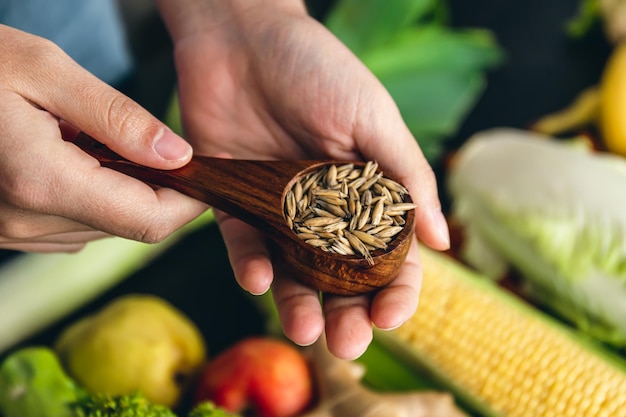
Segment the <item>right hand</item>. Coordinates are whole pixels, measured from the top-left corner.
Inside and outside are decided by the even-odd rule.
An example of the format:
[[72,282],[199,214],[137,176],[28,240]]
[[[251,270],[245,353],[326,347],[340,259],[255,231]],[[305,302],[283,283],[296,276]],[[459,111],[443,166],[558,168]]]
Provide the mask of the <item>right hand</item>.
[[72,138],[80,129],[124,157],[137,163],[159,169],[174,169],[185,165],[191,159],[192,149],[188,144],[138,104],[98,79],[82,68],[54,44],[44,39],[0,24],[0,135],[0,248],[36,252],[71,252],[79,250],[89,241],[113,235],[150,243],[160,241],[207,209],[206,205],[170,189],[154,189],[140,181],[101,166],[96,160],[71,143]]
[[[181,111],[187,137],[201,154],[228,153],[236,158],[273,159],[311,159],[376,160],[383,171],[405,184],[418,207],[415,211],[416,236],[428,246],[441,250],[449,248],[448,231],[438,197],[435,176],[389,94],[371,72],[325,27],[310,17],[301,0],[264,1],[260,0],[160,0],[160,4],[174,41]],[[271,287],[285,335],[299,345],[310,345],[324,332],[329,350],[342,359],[353,359],[362,354],[373,338],[373,326],[379,329],[396,328],[411,317],[417,307],[422,275],[416,241],[397,276],[386,288],[374,294],[348,297],[324,294],[321,304],[318,292],[300,283],[294,276],[284,273],[274,264],[264,234],[230,216],[217,212],[216,217],[224,238],[235,276],[243,289],[257,295]]]

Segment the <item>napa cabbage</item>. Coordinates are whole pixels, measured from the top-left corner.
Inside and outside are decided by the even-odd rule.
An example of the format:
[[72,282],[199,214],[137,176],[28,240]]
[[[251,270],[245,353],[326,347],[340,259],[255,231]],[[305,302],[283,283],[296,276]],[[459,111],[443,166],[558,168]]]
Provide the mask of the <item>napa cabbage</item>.
[[501,277],[511,267],[520,273],[529,295],[591,336],[619,347],[626,347],[626,159],[612,154],[594,151],[590,147],[576,146],[570,141],[548,137],[520,129],[497,128],[475,134],[461,147],[449,171],[447,186],[452,201],[451,214],[462,226],[466,240],[461,255],[469,264],[493,278]]

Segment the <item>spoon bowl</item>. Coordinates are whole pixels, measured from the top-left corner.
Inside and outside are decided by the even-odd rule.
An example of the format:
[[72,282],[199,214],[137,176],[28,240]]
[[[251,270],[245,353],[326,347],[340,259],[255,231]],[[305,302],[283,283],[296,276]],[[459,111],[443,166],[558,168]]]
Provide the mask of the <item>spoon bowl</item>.
[[[262,231],[276,244],[274,256],[280,261],[280,265],[301,282],[322,292],[343,295],[354,295],[368,293],[384,287],[396,277],[408,251],[412,239],[415,217],[414,209],[406,211],[404,228],[388,244],[387,249],[378,249],[371,252],[371,262],[359,255],[345,255],[327,252],[300,239],[288,225],[283,209],[286,195],[297,179],[326,165],[348,163],[340,161],[295,160],[291,161],[269,161],[228,159],[203,156],[193,156],[190,162],[181,168],[173,170],[160,170],[147,167],[126,160],[84,133],[80,133],[74,141],[76,145],[98,160],[102,166],[110,168],[140,180],[154,187],[168,187],[206,203],[239,219]],[[409,194],[404,196],[407,202],[411,202]],[[366,164],[349,161],[356,166]]]

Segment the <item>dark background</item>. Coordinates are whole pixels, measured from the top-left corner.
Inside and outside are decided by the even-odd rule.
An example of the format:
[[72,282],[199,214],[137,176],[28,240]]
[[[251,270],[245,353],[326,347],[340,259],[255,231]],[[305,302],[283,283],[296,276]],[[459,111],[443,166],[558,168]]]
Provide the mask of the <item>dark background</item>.
[[507,57],[505,64],[490,75],[488,88],[463,126],[455,144],[478,130],[498,125],[524,127],[541,116],[566,106],[584,88],[597,83],[610,49],[600,29],[596,28],[585,38],[575,39],[566,35],[565,25],[576,14],[578,1],[558,0],[545,1],[483,0],[478,1],[450,0],[453,25],[461,27],[485,27],[493,30]]
[[[576,12],[577,2],[570,0],[450,0],[451,24],[458,27],[481,27],[493,30],[507,57],[504,64],[489,74],[488,87],[455,136],[449,139],[448,149],[453,150],[474,132],[494,126],[525,127],[542,115],[563,108],[584,88],[597,83],[610,49],[598,27],[583,39],[571,39],[566,35],[565,24]],[[166,298],[192,318],[206,334],[210,353],[215,353],[244,335],[264,332],[263,320],[248,296],[239,289],[232,275],[223,243],[216,227],[212,226],[189,236],[151,264],[85,307],[23,344],[50,343],[65,325],[84,314],[97,308],[118,295],[132,292],[153,293]],[[156,12],[143,1],[122,1],[122,9],[129,24],[131,43],[139,64],[136,76],[121,88],[158,116],[162,116],[170,99],[175,79],[171,56],[171,45]],[[312,15],[321,19],[332,3],[328,1],[308,1]],[[442,166],[436,165],[436,171],[442,185],[445,179]],[[3,259],[12,256],[12,251],[0,252]],[[442,187],[442,199],[446,202],[447,197]]]

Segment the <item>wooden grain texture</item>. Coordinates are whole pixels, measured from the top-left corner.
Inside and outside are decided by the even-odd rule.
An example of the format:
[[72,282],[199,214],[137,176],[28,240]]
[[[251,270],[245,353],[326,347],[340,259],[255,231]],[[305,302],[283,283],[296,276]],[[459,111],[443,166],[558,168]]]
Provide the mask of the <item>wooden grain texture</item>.
[[[371,292],[385,286],[396,277],[408,251],[413,233],[415,215],[413,210],[407,211],[405,227],[389,244],[386,250],[372,251],[373,264],[369,264],[366,259],[358,255],[342,255],[330,253],[314,247],[299,239],[286,223],[283,210],[284,196],[297,177],[301,176],[326,164],[343,164],[347,161],[319,161],[311,160],[283,161],[270,161],[226,159],[195,155],[186,166],[173,170],[159,170],[143,166],[124,159],[82,132],[73,142],[89,154],[99,160],[100,164],[138,179],[154,187],[168,187],[202,201],[259,229],[276,243],[276,257],[288,272],[302,282],[322,292],[345,295],[353,295]],[[349,161],[358,166],[365,163]]]

